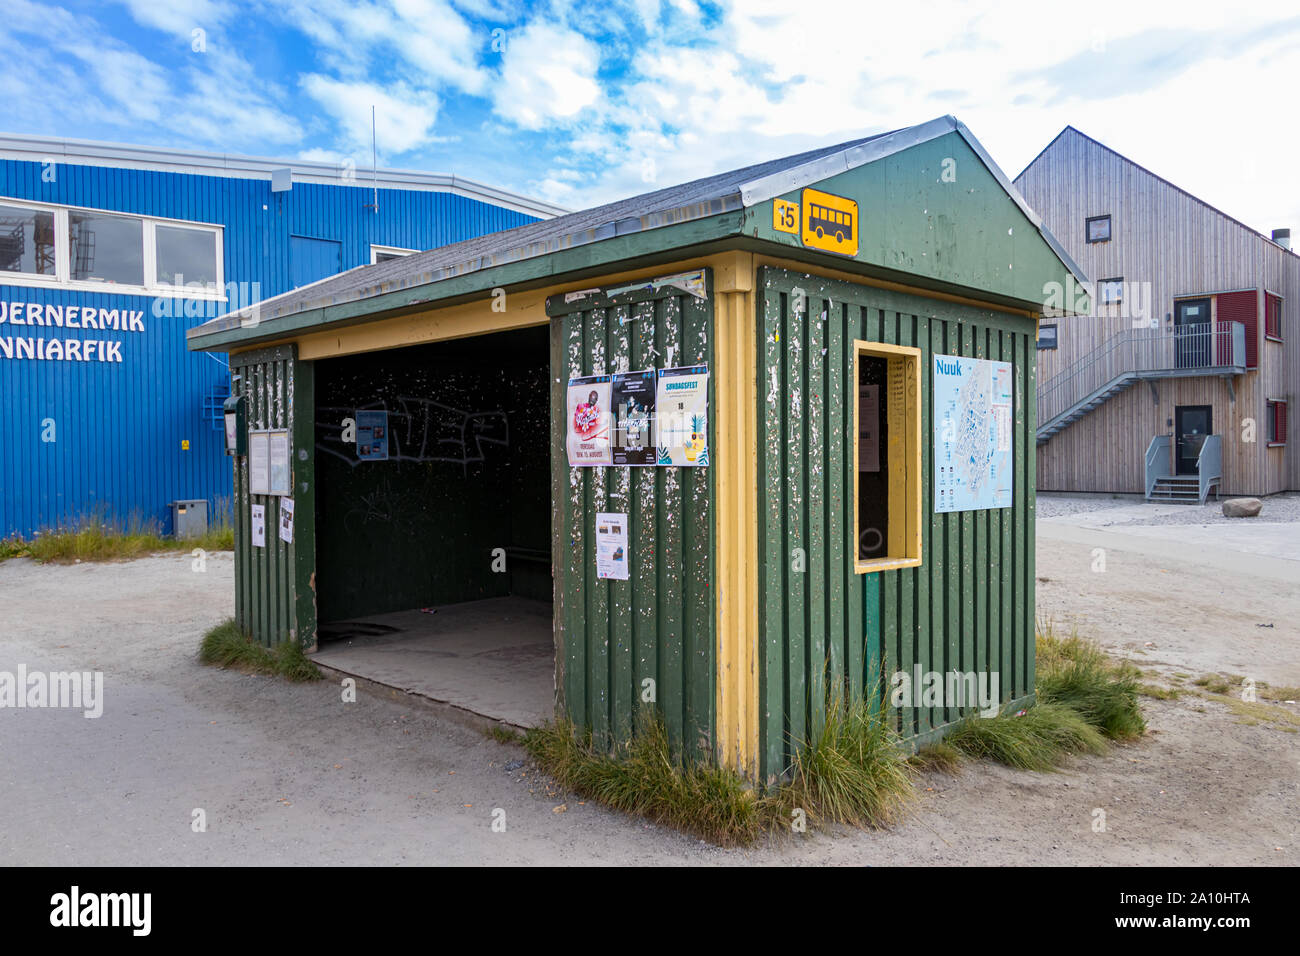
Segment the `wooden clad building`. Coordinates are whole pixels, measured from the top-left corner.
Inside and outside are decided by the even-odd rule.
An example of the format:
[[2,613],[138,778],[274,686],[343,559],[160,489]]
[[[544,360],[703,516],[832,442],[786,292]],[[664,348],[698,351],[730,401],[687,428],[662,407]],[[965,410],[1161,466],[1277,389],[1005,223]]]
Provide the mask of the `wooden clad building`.
[[1300,445],[1288,439],[1288,415],[1300,387],[1300,257],[1290,250],[1288,229],[1266,237],[1070,126],[1065,128],[1018,177],[1015,184],[1092,281],[1090,314],[1057,318],[1045,313],[1038,346],[1038,489],[1057,491],[1141,493],[1152,499],[1204,501],[1207,494],[1264,495],[1300,488]]

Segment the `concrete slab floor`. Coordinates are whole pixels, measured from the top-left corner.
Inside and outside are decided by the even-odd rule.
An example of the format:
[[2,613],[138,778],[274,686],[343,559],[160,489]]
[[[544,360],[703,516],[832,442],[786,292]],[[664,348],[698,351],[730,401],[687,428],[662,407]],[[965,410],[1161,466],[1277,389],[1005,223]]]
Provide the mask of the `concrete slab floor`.
[[413,609],[323,625],[319,650],[309,656],[315,661],[341,672],[522,727],[535,726],[554,716],[554,645],[551,603],[515,597],[500,597],[437,607],[433,613]]

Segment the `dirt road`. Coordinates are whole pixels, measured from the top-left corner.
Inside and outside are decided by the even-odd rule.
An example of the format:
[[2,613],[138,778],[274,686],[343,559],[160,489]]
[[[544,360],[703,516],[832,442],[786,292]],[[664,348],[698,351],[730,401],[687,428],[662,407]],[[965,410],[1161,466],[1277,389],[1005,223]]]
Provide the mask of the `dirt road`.
[[[913,820],[887,833],[844,832],[784,837],[753,849],[725,851],[557,792],[528,766],[523,751],[407,703],[364,694],[348,705],[333,682],[299,685],[203,667],[195,660],[199,635],[232,612],[231,556],[215,554],[199,574],[188,557],[160,556],[117,565],[38,566],[24,559],[0,563],[0,597],[6,609],[0,636],[0,671],[88,669],[104,671],[104,713],[96,720],[70,710],[0,710],[0,755],[7,770],[0,782],[0,864],[731,864],[1300,864],[1300,736],[1273,722],[1245,723],[1225,706],[1191,695],[1148,703],[1149,737],[1055,774],[1029,774],[989,765],[970,766],[959,777],[926,776]],[[1132,557],[1111,542],[1106,573],[1090,571],[1091,548],[1071,538],[1043,534],[1038,559],[1041,610],[1168,674],[1221,670],[1298,684],[1297,589],[1268,588],[1249,575],[1189,562]],[[496,810],[505,811],[505,833],[491,829]],[[199,810],[207,831],[194,832]],[[1093,829],[1104,810],[1105,831]]]

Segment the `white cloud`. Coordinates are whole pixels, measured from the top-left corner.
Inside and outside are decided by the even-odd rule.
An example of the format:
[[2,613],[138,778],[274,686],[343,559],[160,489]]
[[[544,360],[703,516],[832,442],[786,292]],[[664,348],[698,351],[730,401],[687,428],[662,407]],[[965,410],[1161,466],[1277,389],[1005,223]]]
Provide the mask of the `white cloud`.
[[503,57],[501,76],[493,92],[494,107],[497,114],[525,129],[534,130],[572,119],[584,110],[592,108],[601,97],[601,88],[596,78],[600,58],[598,46],[580,33],[552,22],[535,22],[517,33],[510,33]]
[[446,0],[397,0],[357,3],[346,0],[291,0],[279,11],[296,27],[315,42],[315,53],[323,66],[342,77],[361,82],[394,70],[412,85],[457,90],[476,95],[484,91],[490,78],[478,59],[490,50],[491,31],[477,28]]
[[432,93],[414,90],[402,85],[385,89],[373,84],[345,82],[318,74],[304,76],[302,83],[304,90],[332,116],[341,130],[344,140],[341,148],[352,153],[368,153],[371,142],[371,106],[375,108],[374,121],[377,139],[382,151],[397,154],[404,153],[427,143],[431,138],[438,111],[438,99]]
[[278,106],[279,90],[259,78],[246,62],[233,52],[190,53],[187,43],[182,66],[169,68],[118,40],[98,22],[57,7],[42,7],[25,0],[10,0],[0,23],[0,42],[10,49],[23,49],[26,69],[5,71],[0,85],[13,117],[24,121],[30,129],[58,135],[76,135],[90,120],[99,129],[121,129],[132,139],[180,136],[182,145],[213,148],[257,149],[264,152],[267,145],[297,142],[303,134],[298,123]]
[[138,23],[155,28],[164,32],[188,38],[196,28],[211,31],[231,19],[235,13],[233,4],[224,0],[144,0],[119,0]]
[[[704,32],[665,6],[669,29],[647,32],[625,76],[601,77],[601,97],[568,120],[603,148],[584,154],[562,146],[533,189],[574,192],[559,172],[576,167],[591,171],[587,189],[565,202],[597,202],[955,112],[971,127],[1009,174],[1014,176],[1065,124],[1073,124],[1259,229],[1300,223],[1300,196],[1267,175],[1268,156],[1292,155],[1300,146],[1300,128],[1276,121],[1276,103],[1294,83],[1300,35],[1266,26],[1295,11],[1282,5],[1225,10],[1221,5],[1094,0],[1082,25],[1075,9],[1017,0],[977,9],[956,0],[897,5],[833,3],[826,0],[747,0],[730,5],[714,29]],[[1253,130],[1268,138],[1268,149],[1188,148],[1188,130]],[[658,5],[637,3],[629,21],[658,19]],[[654,184],[643,181],[647,159],[657,172]]]

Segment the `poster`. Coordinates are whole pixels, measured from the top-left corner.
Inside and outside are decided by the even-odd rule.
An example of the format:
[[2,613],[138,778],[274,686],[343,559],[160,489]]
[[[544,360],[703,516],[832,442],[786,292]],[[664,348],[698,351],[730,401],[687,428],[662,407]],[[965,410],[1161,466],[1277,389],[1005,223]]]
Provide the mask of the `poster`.
[[654,466],[657,462],[653,431],[657,392],[655,370],[613,374],[611,386],[611,403],[615,418],[615,434],[612,455],[613,465]]
[[293,537],[294,503],[292,499],[286,497],[281,499],[280,505],[279,538],[287,543],[292,543]]
[[709,465],[708,430],[708,366],[694,366],[659,370],[657,380],[656,412],[657,418],[656,442],[658,465],[701,467]]
[[251,539],[253,547],[265,547],[265,506],[260,504],[252,504],[251,509]]
[[234,455],[238,446],[237,442],[238,416],[234,413],[224,413],[225,445],[227,455]]
[[858,457],[860,472],[878,473],[880,469],[880,419],[879,384],[861,384],[859,388]]
[[388,444],[389,435],[387,410],[357,410],[355,414],[357,454],[360,460],[380,461],[389,459]]
[[933,369],[934,435],[934,509],[936,513],[1006,508],[1013,504],[1013,376],[1011,363],[946,355],[935,355]]
[[268,442],[269,495],[287,495],[291,493],[290,461],[289,456],[289,434],[287,430],[276,430],[267,432]]
[[596,559],[597,575],[598,579],[628,580],[629,576],[627,515],[623,513],[598,513],[596,517]]
[[249,453],[248,460],[250,493],[262,495],[270,494],[270,470],[269,435],[264,431],[249,433]]
[[574,467],[612,464],[612,447],[613,416],[611,406],[611,376],[604,375],[569,379],[567,394],[567,451],[569,466]]

